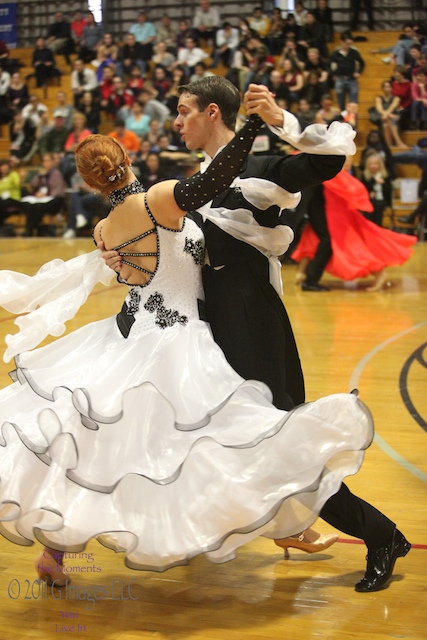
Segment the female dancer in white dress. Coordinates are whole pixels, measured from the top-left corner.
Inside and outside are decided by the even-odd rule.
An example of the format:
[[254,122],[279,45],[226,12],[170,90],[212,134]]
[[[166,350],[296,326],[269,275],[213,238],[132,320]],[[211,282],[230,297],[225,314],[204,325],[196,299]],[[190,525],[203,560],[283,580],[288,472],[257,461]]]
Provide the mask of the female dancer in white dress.
[[0,452],[0,533],[14,543],[29,545],[38,539],[46,548],[36,564],[41,577],[65,584],[60,558],[63,551],[80,552],[92,537],[125,554],[128,568],[163,571],[204,552],[214,563],[232,559],[237,548],[258,535],[279,539],[307,529],[314,521],[326,500],[337,491],[344,477],[357,471],[374,434],[370,411],[352,394],[337,394],[286,412],[272,406],[270,390],[261,382],[245,381],[231,369],[200,315],[203,298],[201,267],[205,256],[202,232],[184,213],[208,201],[236,176],[260,124],[254,124],[250,121],[218,156],[202,176],[156,184],[146,193],[133,175],[124,149],[111,138],[97,135],[86,138],[76,150],[77,167],[84,180],[110,199],[112,209],[108,217],[96,224],[94,239],[120,251],[122,258],[121,280],[129,290],[120,314],[88,325],[44,347],[31,350],[49,333],[57,336],[64,330],[64,321],[74,315],[95,282],[108,281],[111,273],[98,250],[65,263],[57,260],[47,264],[32,278],[13,272],[4,272],[0,280],[0,303],[13,313],[30,312],[17,320],[21,333],[9,337],[5,358],[16,357],[15,383],[0,392],[1,443]]

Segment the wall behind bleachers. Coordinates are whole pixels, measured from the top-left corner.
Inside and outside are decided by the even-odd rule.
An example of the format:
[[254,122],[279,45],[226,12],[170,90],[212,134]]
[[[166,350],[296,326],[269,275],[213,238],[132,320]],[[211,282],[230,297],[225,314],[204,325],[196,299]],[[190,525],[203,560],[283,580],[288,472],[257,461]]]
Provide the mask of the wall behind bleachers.
[[[191,22],[196,8],[199,4],[199,0],[147,0],[139,2],[132,0],[103,0],[104,21],[106,28],[114,34],[119,40],[135,21],[137,13],[141,9],[147,10],[150,21],[157,22],[165,12],[173,20],[185,19]],[[87,10],[88,5],[87,1],[77,0],[64,1],[58,0],[18,0],[18,46],[23,47],[33,46],[37,35],[45,35],[49,24],[53,21],[54,12],[61,9],[69,20],[76,10]],[[377,29],[390,30],[399,30],[405,21],[414,19],[425,20],[427,15],[426,0],[376,0],[374,12]],[[221,20],[228,20],[237,26],[240,17],[248,17],[256,6],[263,5],[266,11],[271,11],[276,0],[259,1],[255,0],[211,0],[211,5],[219,8]],[[329,0],[337,30],[342,32],[348,25],[352,0]],[[362,7],[360,14],[360,27],[363,31],[367,24],[366,15]],[[309,9],[316,7],[316,0],[305,0],[304,4]]]

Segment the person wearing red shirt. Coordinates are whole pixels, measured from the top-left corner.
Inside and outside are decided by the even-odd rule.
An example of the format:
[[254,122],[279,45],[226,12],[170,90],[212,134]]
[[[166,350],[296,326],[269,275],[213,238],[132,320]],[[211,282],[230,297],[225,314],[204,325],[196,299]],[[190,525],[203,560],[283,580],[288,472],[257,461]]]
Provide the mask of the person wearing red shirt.
[[400,98],[400,125],[402,130],[408,129],[410,122],[410,112],[412,100],[412,83],[407,79],[405,66],[397,65],[393,74],[392,87],[392,95],[396,96]]

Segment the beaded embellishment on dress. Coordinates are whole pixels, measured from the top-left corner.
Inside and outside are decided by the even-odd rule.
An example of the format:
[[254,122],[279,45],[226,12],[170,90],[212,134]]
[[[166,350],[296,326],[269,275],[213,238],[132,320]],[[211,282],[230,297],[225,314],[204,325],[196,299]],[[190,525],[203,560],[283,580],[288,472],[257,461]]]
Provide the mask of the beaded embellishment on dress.
[[204,263],[205,251],[204,243],[199,240],[194,241],[193,239],[186,237],[185,240],[184,251],[192,256],[194,260],[196,265],[203,266]]
[[145,192],[144,188],[137,179],[135,181],[127,185],[122,188],[114,190],[109,194],[108,199],[113,209],[120,204],[122,204],[127,196],[131,195]]
[[184,326],[188,321],[188,317],[184,315],[180,315],[177,310],[167,309],[164,305],[164,296],[158,292],[156,292],[150,296],[144,306],[145,309],[151,313],[156,313],[156,324],[163,329],[173,326],[177,322]]

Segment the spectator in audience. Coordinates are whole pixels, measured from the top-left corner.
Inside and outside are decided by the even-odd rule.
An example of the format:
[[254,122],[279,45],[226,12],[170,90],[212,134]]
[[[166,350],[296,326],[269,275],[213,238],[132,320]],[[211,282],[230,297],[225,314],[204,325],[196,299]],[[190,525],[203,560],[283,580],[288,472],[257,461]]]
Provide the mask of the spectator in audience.
[[249,71],[246,76],[245,80],[244,91],[246,91],[250,83],[266,85],[271,71],[274,67],[274,57],[270,55],[267,46],[262,44],[258,47]]
[[383,226],[383,218],[384,212],[387,207],[391,207],[392,197],[392,183],[384,164],[383,160],[378,154],[372,153],[366,159],[365,168],[361,177],[361,181],[365,186],[369,194],[370,200],[373,206],[373,211],[368,213],[363,213],[367,218],[379,226]]
[[316,71],[319,77],[319,80],[325,92],[327,92],[328,86],[328,73],[327,64],[321,59],[319,50],[311,46],[307,51],[307,59],[304,65],[304,76],[306,79],[310,71]]
[[302,72],[293,60],[286,58],[283,60],[282,77],[283,82],[288,88],[290,92],[290,108],[294,102],[298,102],[302,90],[304,85],[304,77]]
[[304,129],[307,124],[311,124],[315,122],[316,113],[316,109],[304,98],[300,98],[298,102],[298,107],[295,112],[294,112],[300,123],[302,130]]
[[12,164],[18,163],[22,160],[23,162],[32,149],[35,142],[36,134],[36,125],[31,118],[24,118],[22,111],[14,114],[13,119],[9,126],[10,138],[10,152]]
[[116,73],[124,79],[126,75],[130,75],[131,68],[136,65],[140,68],[142,73],[145,73],[146,68],[146,64],[143,59],[144,53],[141,43],[137,42],[134,33],[130,33],[125,34],[124,43],[119,49],[116,67]]
[[133,163],[136,160],[138,152],[140,148],[141,138],[133,131],[125,127],[125,121],[121,119],[117,119],[115,122],[114,129],[106,135],[113,138],[122,144]]
[[401,130],[407,130],[410,125],[410,118],[412,98],[412,84],[406,76],[406,67],[399,65],[397,65],[394,70],[392,82],[392,95],[400,98],[400,122]]
[[107,110],[108,104],[109,99],[113,91],[114,87],[113,80],[115,76],[113,66],[107,66],[103,68],[103,75],[102,80],[98,88],[100,97],[100,103],[99,103],[101,110]]
[[419,71],[424,71],[427,75],[427,55],[423,54],[419,57],[417,64],[417,66],[412,68],[412,77]]
[[284,60],[287,59],[291,60],[302,70],[304,69],[305,63],[299,55],[297,46],[296,42],[294,38],[290,36],[286,38],[282,51],[277,61],[276,67],[280,70],[284,69],[283,68]]
[[0,39],[0,64],[3,69],[12,75],[16,71],[20,70],[20,67],[25,66],[17,59],[11,58],[9,48],[4,40]]
[[210,5],[209,0],[200,0],[199,6],[194,13],[193,26],[196,32],[196,36],[199,40],[202,39],[206,42],[210,40],[214,43],[216,31],[220,26],[220,16],[217,8]]
[[39,151],[42,156],[48,153],[58,153],[63,154],[65,150],[65,145],[69,134],[69,130],[66,126],[66,120],[68,113],[65,109],[58,108],[53,112],[54,122],[53,127],[50,127],[49,130],[40,137],[38,145]]
[[389,64],[392,60],[395,65],[405,66],[409,61],[409,51],[412,45],[419,43],[419,39],[413,24],[411,23],[407,23],[403,25],[403,30],[396,44],[391,47],[383,48],[379,48],[371,50],[371,53],[391,53],[391,55],[382,59],[383,62]]
[[368,156],[374,153],[380,156],[382,159],[389,175],[391,179],[394,179],[395,174],[392,155],[389,146],[381,135],[379,131],[375,130],[371,130],[367,135],[366,144],[362,150],[359,165],[360,171],[363,172],[366,166],[366,160]]
[[[385,140],[389,146],[394,145],[400,146],[404,148],[408,148],[406,144],[401,139],[399,131],[400,109],[400,98],[392,94],[392,84],[388,79],[382,82],[382,94],[375,97],[375,104],[374,119]],[[372,113],[371,111],[371,122],[372,120]]]
[[70,24],[65,18],[61,11],[57,11],[55,14],[55,20],[49,27],[47,34],[46,45],[54,54],[59,53],[63,54],[68,64],[70,64],[70,60],[69,56],[72,50],[72,41]]
[[[54,158],[52,154],[45,154],[42,159],[43,169],[35,174],[31,180],[30,185],[31,194],[21,199],[21,205],[26,215],[26,226],[25,235],[31,237],[36,233],[36,235],[47,235],[54,236],[56,233],[52,218],[64,208],[65,200],[65,195],[67,186],[61,172],[54,165]],[[41,224],[44,215],[51,216],[51,224],[43,228]]]
[[39,123],[41,114],[48,111],[48,107],[44,104],[41,103],[37,94],[31,94],[29,102],[22,110],[22,115],[25,120],[30,120],[35,128]]
[[23,109],[29,102],[29,94],[27,85],[23,80],[20,72],[17,71],[12,74],[10,84],[7,93],[7,97],[8,105],[11,110],[12,114]]
[[337,101],[341,110],[345,110],[346,101],[358,103],[359,88],[358,79],[365,67],[365,62],[357,49],[353,47],[353,39],[351,33],[344,31],[341,35],[341,45],[329,56],[329,67],[331,76],[334,78],[334,85]]
[[300,0],[296,0],[293,15],[295,22],[299,27],[303,27],[306,23],[306,19],[307,13],[308,13],[303,4]]
[[166,49],[175,56],[177,51],[176,40],[178,32],[178,24],[171,21],[169,16],[165,13],[162,17],[159,24],[156,29],[157,32],[156,37],[156,44],[162,42],[166,45]]
[[324,94],[321,99],[321,104],[320,108],[316,113],[315,118],[315,122],[328,125],[334,121],[342,121],[342,117],[340,111],[340,109],[333,104],[333,100],[331,94]]
[[194,72],[191,76],[190,78],[190,82],[201,79],[207,77],[215,75],[215,74],[208,69],[204,61],[200,61],[202,62],[197,63],[194,68]]
[[141,172],[140,179],[142,183],[147,190],[149,188],[153,185],[168,178],[168,175],[164,171],[161,166],[160,159],[157,153],[150,151],[143,166],[143,170]]
[[0,159],[0,234],[6,219],[19,211],[19,205],[21,197],[21,183],[19,174],[16,170],[12,170],[10,159]]
[[295,14],[288,13],[286,17],[283,32],[284,38],[292,37],[295,41],[298,41],[301,28],[297,23],[295,18]]
[[151,60],[153,52],[153,48],[156,38],[156,29],[153,23],[149,22],[145,11],[140,11],[138,15],[137,23],[133,24],[129,30],[134,35],[136,40],[141,46],[142,61],[146,63]]
[[85,66],[83,60],[78,58],[74,62],[74,69],[71,74],[71,87],[74,98],[74,107],[78,109],[84,92],[89,91],[95,94],[98,88],[98,82],[94,70]]
[[191,37],[187,37],[185,41],[185,47],[178,49],[178,55],[177,60],[173,67],[180,65],[186,69],[188,75],[194,72],[194,66],[199,62],[209,57],[206,52],[196,45],[196,41]]
[[256,35],[254,30],[250,28],[249,20],[245,18],[240,18],[239,21],[238,32],[239,30],[239,43],[245,42],[247,39],[252,37]]
[[153,77],[152,82],[153,87],[157,93],[158,100],[164,103],[166,94],[170,88],[171,84],[170,76],[167,75],[166,70],[162,65],[159,65],[154,68],[152,76]]
[[165,95],[165,104],[168,109],[170,113],[174,114],[177,110],[178,100],[178,90],[179,86],[186,83],[188,79],[185,68],[181,65],[177,65],[173,70],[172,75],[172,83],[170,88]]
[[91,63],[97,70],[96,75],[98,83],[102,78],[102,71],[105,66],[115,66],[117,62],[119,49],[118,45],[114,41],[112,34],[107,32],[103,35],[101,43],[97,49],[96,59],[92,60]]
[[221,28],[217,30],[215,38],[215,45],[213,57],[213,69],[218,66],[220,60],[225,67],[230,67],[233,59],[234,54],[239,44],[239,34],[238,29],[232,27],[230,22],[224,22]]
[[427,77],[424,71],[418,71],[415,76],[411,89],[412,94],[411,115],[411,129],[416,129],[427,130]]
[[320,109],[320,105],[322,97],[324,94],[324,86],[320,83],[320,79],[317,71],[311,70],[305,78],[303,86],[299,95],[300,98],[305,98],[311,107],[317,110]]
[[161,127],[164,127],[166,122],[170,117],[171,113],[168,107],[157,99],[155,90],[144,87],[138,95],[137,101],[142,105],[144,114],[148,115],[150,120],[155,119],[159,121]]
[[317,0],[316,7],[313,12],[315,16],[317,22],[324,25],[327,42],[333,42],[334,38],[334,27],[332,11],[328,5],[327,0]]
[[75,150],[79,143],[92,133],[90,131],[86,125],[86,118],[81,112],[76,111],[73,117],[73,125],[71,131],[68,132],[64,147],[64,154],[60,162],[59,168],[68,186],[71,186],[72,178],[76,174],[75,154]]
[[418,70],[421,57],[422,57],[421,48],[421,44],[413,44],[409,50],[409,55],[408,68],[413,79],[414,74],[416,70]]
[[144,86],[144,79],[142,75],[141,69],[136,65],[130,69],[130,77],[127,83],[126,88],[131,91],[135,99]]
[[60,73],[58,69],[56,69],[54,56],[52,50],[46,46],[43,36],[36,39],[36,45],[32,57],[32,64],[35,74],[37,87],[41,87],[46,85],[47,80],[54,77],[59,77]]
[[140,137],[145,135],[148,133],[150,120],[150,116],[145,113],[142,105],[138,99],[132,105],[130,109],[129,115],[125,118],[125,127]]
[[249,25],[252,30],[258,35],[262,42],[267,42],[267,38],[269,33],[270,25],[270,21],[267,15],[263,14],[262,7],[258,6],[254,8],[251,16],[248,19]]
[[96,58],[97,50],[101,43],[103,30],[101,25],[95,22],[95,18],[93,12],[88,12],[86,19],[87,24],[84,27],[81,41],[79,57],[86,63],[87,63]]
[[121,76],[113,76],[113,88],[106,107],[106,111],[114,117],[114,119],[119,118],[125,119],[129,113],[131,107],[135,100],[134,94],[130,89],[126,88]]
[[98,194],[92,192],[92,188],[86,184],[77,172],[72,176],[72,184],[70,192],[70,202],[67,223],[67,228],[63,235],[63,239],[73,239],[78,233],[86,230],[92,226],[96,217],[102,218],[108,215],[110,208],[109,202]]
[[98,133],[101,121],[100,113],[99,104],[94,98],[92,92],[84,92],[80,102],[79,111],[85,116],[87,129],[92,133]]
[[178,24],[178,31],[176,37],[176,52],[180,49],[185,47],[186,39],[190,37],[194,39],[195,42],[197,42],[196,30],[189,26],[188,22],[183,19]]
[[272,93],[274,94],[276,102],[283,101],[289,106],[291,104],[292,100],[289,88],[283,81],[282,75],[280,71],[273,68],[270,72],[269,77],[267,82],[267,86]]
[[168,72],[172,71],[173,66],[176,60],[175,55],[168,51],[166,43],[163,41],[159,41],[154,48],[154,54],[152,58],[152,63],[157,66],[160,65],[164,67]]
[[150,143],[151,150],[156,150],[155,147],[157,143],[159,136],[165,133],[164,129],[161,126],[159,121],[154,118],[150,120],[149,129],[146,135],[144,136]]
[[[361,0],[352,0],[350,4],[351,8],[351,13],[350,30],[357,30],[358,25],[359,21],[359,14],[360,10]],[[374,31],[374,27],[373,6],[372,0],[363,0],[364,7],[368,18],[368,27],[370,31]]]
[[275,7],[272,12],[269,29],[266,40],[269,51],[272,55],[277,55],[281,50],[283,46],[284,38],[284,32],[285,20],[283,19],[281,10],[279,7]]
[[68,115],[65,116],[65,127],[71,130],[72,124],[72,120],[74,113],[74,108],[72,104],[68,103],[68,98],[66,92],[61,90],[56,93],[56,100],[58,102],[54,105],[53,109],[59,108]]
[[0,124],[6,123],[10,122],[12,113],[10,108],[8,92],[11,80],[10,74],[2,68],[1,63],[0,64]]
[[304,60],[307,60],[307,52],[309,48],[316,48],[319,50],[321,57],[326,58],[328,55],[327,40],[325,26],[321,23],[317,21],[314,12],[308,10],[305,24],[301,29],[298,41],[298,45],[304,53]]
[[88,23],[87,19],[83,15],[83,13],[78,9],[74,14],[74,16],[70,26],[71,30],[71,36],[73,43],[75,52],[80,56],[80,49],[82,44],[84,29]]

